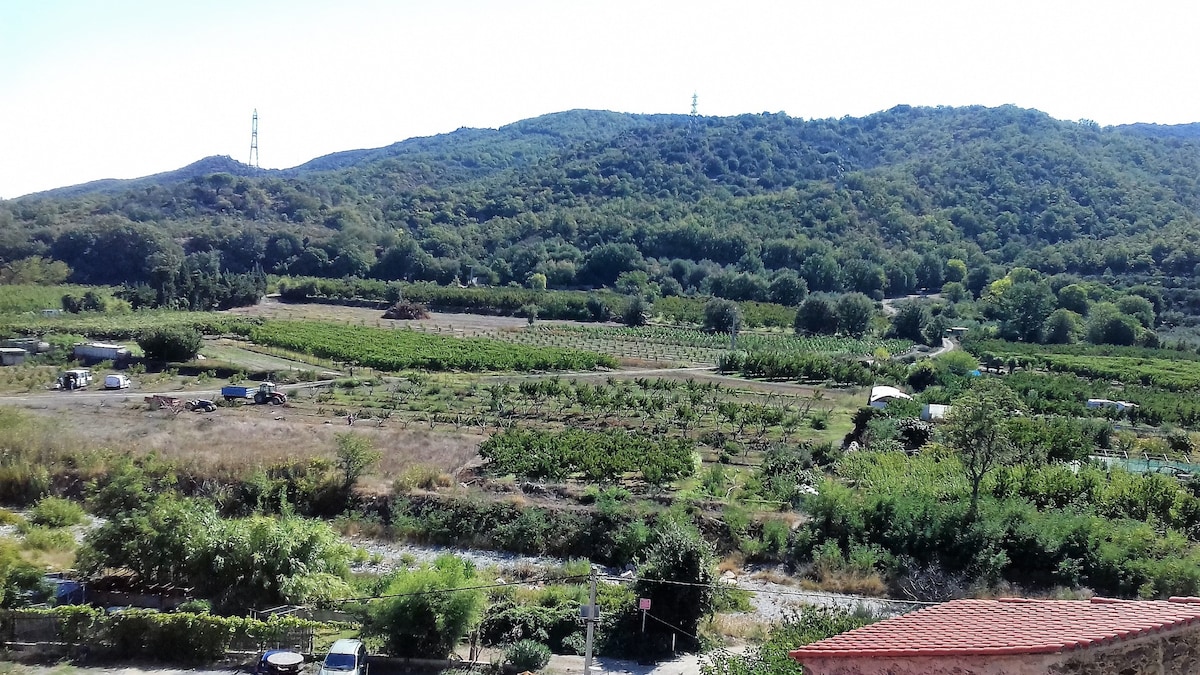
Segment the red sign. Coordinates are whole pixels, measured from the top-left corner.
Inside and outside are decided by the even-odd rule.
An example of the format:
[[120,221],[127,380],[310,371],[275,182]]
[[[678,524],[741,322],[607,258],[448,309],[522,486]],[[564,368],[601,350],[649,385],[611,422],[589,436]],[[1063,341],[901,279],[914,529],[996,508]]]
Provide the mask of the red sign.
[[647,598],[639,598],[638,603],[638,609],[644,611],[648,611],[651,607],[651,599]]

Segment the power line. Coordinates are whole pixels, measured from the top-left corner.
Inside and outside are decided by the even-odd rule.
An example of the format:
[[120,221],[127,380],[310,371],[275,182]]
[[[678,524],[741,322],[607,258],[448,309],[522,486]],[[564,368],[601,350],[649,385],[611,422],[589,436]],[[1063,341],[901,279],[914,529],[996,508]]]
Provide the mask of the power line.
[[[930,606],[942,603],[937,602],[893,599],[812,591],[794,591],[751,588],[734,584],[718,583],[714,584],[647,578],[627,578],[610,575],[605,575],[600,578],[613,583],[634,583],[640,581],[666,585],[713,588],[727,588],[755,594],[803,597],[822,597],[839,600],[882,603],[889,604]],[[340,599],[331,601],[337,603],[364,602],[375,600],[426,595],[434,595],[477,590],[485,590],[542,583],[573,581],[587,579],[590,575],[572,575],[568,576],[548,576],[509,582],[503,582],[458,588],[436,589],[403,593]]]
[[907,605],[922,605],[927,606],[943,604],[939,602],[903,600],[856,595],[840,594],[816,591],[791,591],[750,588],[734,584],[711,584],[647,578],[638,578],[628,579],[609,575],[604,579],[620,582],[646,581],[646,582],[681,586],[730,588],[756,594],[761,594],[806,597],[824,597],[837,599]]

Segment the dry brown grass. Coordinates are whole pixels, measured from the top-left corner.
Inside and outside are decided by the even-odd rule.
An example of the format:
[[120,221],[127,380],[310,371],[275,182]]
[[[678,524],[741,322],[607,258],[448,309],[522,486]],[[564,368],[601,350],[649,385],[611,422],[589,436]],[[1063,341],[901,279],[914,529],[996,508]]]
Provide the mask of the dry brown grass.
[[760,642],[764,640],[772,625],[754,615],[746,614],[715,614],[702,624],[702,629],[704,633],[721,637],[727,640],[743,642]]
[[124,409],[116,407],[92,408],[35,412],[53,419],[55,446],[94,449],[104,448],[134,454],[154,453],[177,464],[219,476],[241,476],[248,470],[317,458],[333,459],[337,434],[349,431],[369,438],[383,457],[360,487],[369,490],[390,489],[392,481],[416,464],[426,466],[448,475],[475,459],[483,436],[470,433],[362,425],[325,424],[323,420],[288,417],[287,409],[247,407],[236,411],[224,410],[208,415]]
[[734,552],[720,561],[718,568],[718,574],[722,574],[728,571],[734,572],[736,574],[740,574],[745,562],[745,556],[740,552]]
[[424,464],[415,464],[403,470],[400,477],[396,479],[393,485],[396,492],[407,492],[414,489],[433,490],[452,486],[455,482],[452,476],[440,470],[436,467]]
[[801,580],[800,585],[803,589],[848,594],[881,597],[887,596],[887,586],[877,572],[865,573],[847,570],[822,571],[816,580],[808,579]]
[[19,553],[23,560],[40,568],[55,571],[63,571],[73,569],[75,564],[76,550],[43,550],[25,549]]
[[768,569],[753,573],[750,578],[787,586],[795,586],[800,585],[800,580],[778,569]]

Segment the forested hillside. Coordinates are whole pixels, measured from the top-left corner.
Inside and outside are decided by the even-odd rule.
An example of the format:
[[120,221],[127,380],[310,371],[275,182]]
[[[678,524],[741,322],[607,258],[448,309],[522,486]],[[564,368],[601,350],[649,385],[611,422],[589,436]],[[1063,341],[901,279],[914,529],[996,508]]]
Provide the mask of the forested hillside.
[[898,108],[861,118],[804,120],[769,114],[719,118],[571,111],[528,120],[495,130],[471,130],[323,157],[286,172],[227,171],[195,176],[175,172],[130,183],[105,182],[0,203],[0,263],[40,256],[67,263],[74,283],[150,285],[161,304],[191,304],[177,292],[160,292],[187,275],[274,274],[524,285],[540,273],[551,289],[614,286],[619,279],[666,294],[712,294],[734,299],[784,301],[798,275],[809,291],[858,291],[874,297],[898,296],[960,280],[974,295],[1017,265],[1051,275],[1104,276],[1110,284],[1156,283],[1169,289],[1164,309],[1193,315],[1191,280],[1200,257],[1200,140],[1190,127],[1131,126],[1114,128],[1055,120],[1039,112],[1015,108]]

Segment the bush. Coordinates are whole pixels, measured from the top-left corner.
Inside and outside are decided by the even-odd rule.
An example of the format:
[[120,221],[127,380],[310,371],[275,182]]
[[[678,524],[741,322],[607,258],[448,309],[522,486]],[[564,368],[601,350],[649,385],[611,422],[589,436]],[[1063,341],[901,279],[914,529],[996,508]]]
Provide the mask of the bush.
[[436,467],[423,464],[416,464],[406,468],[393,484],[393,490],[397,493],[405,493],[417,488],[427,490],[434,489],[438,487],[448,487],[453,483],[453,479],[448,475],[442,472]]
[[52,529],[40,526],[25,526],[23,532],[26,547],[36,550],[47,551],[68,551],[74,548],[76,544],[73,536],[69,531],[59,528]]
[[45,497],[34,506],[29,515],[29,522],[38,525],[54,528],[66,527],[83,523],[86,517],[83,508],[74,502],[66,499],[55,497]]
[[140,335],[137,339],[138,345],[142,348],[147,359],[162,361],[187,361],[193,358],[200,349],[202,342],[202,335],[198,330],[188,327],[169,327],[152,329]]
[[551,654],[549,647],[541,643],[531,640],[522,640],[510,646],[505,652],[504,663],[519,671],[536,671],[545,667],[549,662]]
[[437,559],[432,566],[398,573],[387,586],[383,595],[394,596],[372,604],[366,627],[367,631],[383,638],[391,654],[406,657],[441,658],[449,654],[479,616],[485,599],[481,590],[466,590],[479,583],[469,562],[450,555],[445,555]]
[[0,525],[11,525],[20,526],[26,521],[22,516],[8,509],[0,508]]

